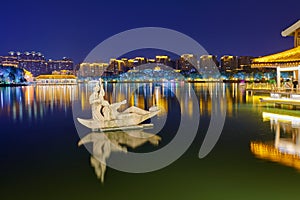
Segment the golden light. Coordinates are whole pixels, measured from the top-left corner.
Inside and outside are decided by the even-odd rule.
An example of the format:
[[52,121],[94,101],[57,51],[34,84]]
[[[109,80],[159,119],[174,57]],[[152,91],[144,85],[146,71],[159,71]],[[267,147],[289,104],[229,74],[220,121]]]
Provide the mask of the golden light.
[[251,142],[250,147],[252,153],[258,158],[266,160],[269,160],[273,162],[277,162],[284,165],[296,168],[298,170],[300,170],[300,159],[299,155],[291,154],[289,154],[285,152],[284,153],[280,151],[277,149],[272,145],[265,144],[261,142]]
[[296,66],[300,65],[300,46],[278,53],[253,59],[252,62],[251,66],[254,67],[274,66],[273,67],[285,65],[288,66]]

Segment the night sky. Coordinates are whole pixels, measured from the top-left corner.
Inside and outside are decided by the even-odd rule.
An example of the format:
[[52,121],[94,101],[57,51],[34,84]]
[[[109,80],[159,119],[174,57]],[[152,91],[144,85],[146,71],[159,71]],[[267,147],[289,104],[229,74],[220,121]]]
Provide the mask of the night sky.
[[147,1],[88,1],[59,1],[55,0],[37,1],[26,0],[28,1],[2,1],[0,7],[1,27],[0,36],[0,55],[6,55],[8,51],[33,51],[42,52],[47,58],[58,59],[64,56],[72,58],[77,62],[81,62],[95,46],[110,36],[129,29],[150,26],[169,28],[179,31],[193,38],[201,44],[210,54],[214,54],[220,57],[225,54],[260,56],[284,50],[293,47],[293,37],[283,38],[280,33],[284,29],[300,19],[300,0],[272,1],[260,0],[246,1],[237,0],[227,1],[193,1],[189,0],[181,1],[162,1],[157,0]]

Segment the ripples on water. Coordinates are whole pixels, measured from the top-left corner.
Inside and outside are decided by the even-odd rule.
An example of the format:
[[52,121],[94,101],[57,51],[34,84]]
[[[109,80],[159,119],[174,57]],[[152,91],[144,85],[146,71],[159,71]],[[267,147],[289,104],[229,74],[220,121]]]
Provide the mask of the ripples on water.
[[[164,109],[161,114],[166,114],[169,108],[168,104],[172,99],[177,98],[183,110],[183,114],[190,115],[193,113],[193,107],[190,96],[193,89],[200,100],[199,102],[200,114],[209,114],[211,107],[211,96],[215,93],[220,93],[227,97],[227,114],[231,115],[237,110],[232,106],[237,106],[237,103],[246,103],[257,102],[258,98],[246,96],[244,91],[238,91],[238,85],[225,85],[221,87],[222,91],[216,91],[221,89],[215,84],[189,84],[186,86],[187,90],[182,91],[183,82],[179,83],[146,84],[105,84],[106,99],[111,102],[117,102],[125,99],[129,99],[127,107],[134,105],[144,109],[151,107],[151,105],[158,105]],[[14,120],[22,121],[23,118],[33,120],[42,119],[45,114],[57,110],[65,112],[71,107],[73,101],[80,101],[82,110],[90,109],[88,98],[92,91],[92,85],[82,84],[78,86],[34,86],[12,87],[4,87],[0,88],[0,96],[1,116],[12,118]]]
[[[251,96],[246,94],[245,88],[235,84],[196,83],[170,82],[171,83],[133,84],[105,84],[106,99],[110,102],[117,102],[127,99],[127,104],[120,109],[130,106],[137,106],[143,109],[156,105],[163,109],[158,118],[168,117],[171,121],[164,130],[171,130],[177,120],[176,116],[181,114],[191,118],[195,108],[190,96],[193,89],[199,100],[198,104],[201,117],[200,122],[199,134],[205,134],[205,123],[209,122],[212,104],[212,96],[217,94],[227,99],[226,105],[220,105],[222,109],[226,109],[226,121],[220,141],[215,149],[206,160],[208,164],[211,158],[215,159],[210,162],[222,163],[225,173],[221,175],[226,179],[226,174],[234,174],[238,172],[244,176],[254,170],[258,173],[265,174],[274,169],[274,165],[268,161],[299,170],[300,139],[299,134],[299,111],[272,108],[272,106],[264,106],[259,103],[260,96]],[[3,141],[12,134],[16,137],[13,132],[14,128],[4,127],[8,124],[17,124],[21,127],[30,124],[34,125],[25,130],[35,132],[34,126],[39,126],[43,130],[44,123],[52,124],[63,124],[64,116],[71,117],[72,105],[76,101],[83,112],[90,113],[89,96],[94,85],[80,84],[73,86],[38,86],[16,87],[0,87],[0,125],[4,128],[2,133]],[[128,151],[151,151],[162,147],[172,140],[174,134],[164,134],[159,135],[161,139],[158,146],[154,146],[148,141],[139,141],[140,146],[127,145]],[[197,165],[202,162],[202,170],[219,169],[212,165],[205,169],[205,164],[197,158],[197,152],[193,150],[190,154],[195,160],[188,167]],[[69,135],[62,128],[52,142],[56,143],[64,136]],[[76,146],[79,139],[77,135],[70,146]],[[44,134],[48,136],[54,134],[47,127]],[[92,167],[101,166],[91,158]],[[102,174],[95,168],[96,175],[102,180]],[[245,167],[239,163],[236,157],[245,161]],[[277,114],[270,117],[264,117],[263,113]],[[40,147],[41,152],[48,155],[48,150]],[[199,171],[193,168],[191,172],[196,176]],[[240,173],[237,168],[230,169],[237,164],[240,165]],[[69,144],[70,140],[62,139],[63,144]],[[3,156],[2,163],[6,163],[10,161]],[[291,120],[284,117],[286,115],[296,117]],[[217,152],[222,152],[221,156],[214,157]],[[285,180],[284,175],[280,176],[276,170],[276,175]],[[195,141],[197,145],[201,144],[198,137]],[[53,156],[53,162],[56,162],[57,156]],[[259,161],[267,161],[261,166]],[[7,176],[14,173],[8,170]],[[68,118],[69,126],[73,126]],[[44,140],[40,133],[40,140]],[[207,180],[206,184],[213,184]],[[250,151],[252,156],[247,156]],[[85,170],[83,174],[89,174]],[[228,154],[233,152],[237,155]],[[113,137],[108,134],[108,138]],[[199,146],[194,148],[199,150]],[[253,158],[257,158],[254,163]],[[11,179],[7,177],[5,181]],[[114,183],[119,182],[114,179]],[[113,138],[119,141],[121,139]],[[82,164],[88,165],[88,162]],[[179,170],[183,168],[178,166]],[[2,151],[5,152],[4,146]]]

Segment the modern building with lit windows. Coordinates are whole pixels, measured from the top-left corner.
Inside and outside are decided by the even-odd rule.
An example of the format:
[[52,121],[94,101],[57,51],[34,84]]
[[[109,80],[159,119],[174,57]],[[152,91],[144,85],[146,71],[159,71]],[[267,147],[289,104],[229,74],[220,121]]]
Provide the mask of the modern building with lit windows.
[[251,56],[239,56],[238,59],[238,69],[243,70],[250,70],[251,68],[251,60],[255,57]]
[[102,75],[108,66],[108,63],[81,63],[80,66],[78,73],[78,77],[86,78],[87,77],[98,77],[102,76]]
[[217,67],[219,66],[219,62],[217,60],[217,56],[213,55],[202,55],[201,57],[200,55],[199,67],[205,69],[211,68],[213,67]]
[[23,52],[25,53],[11,51],[5,56],[0,56],[0,65],[5,66],[12,66],[20,68],[30,72],[34,77],[44,74],[51,74],[53,71],[68,70],[72,71],[73,69],[74,64],[72,60],[65,57],[63,59],[59,60],[55,60],[49,59],[48,61],[46,60],[44,55],[43,55],[39,52],[31,51],[33,52]]
[[234,70],[238,68],[238,57],[236,56],[229,55],[225,55],[221,57],[220,62],[221,62],[220,65],[222,71],[233,70]]
[[68,58],[64,57],[62,58],[64,59],[59,60],[55,60],[49,59],[47,63],[47,73],[50,74],[55,71],[59,71],[64,70],[73,71],[74,64],[72,60]]
[[163,55],[157,55],[155,58],[156,63],[160,63],[168,66],[168,65],[171,60],[169,56]]
[[16,56],[19,63],[18,66],[19,68],[24,69],[32,73],[33,76],[37,76],[41,74],[46,74],[47,72],[47,62],[45,58],[41,53],[32,51],[33,52],[26,52],[22,53],[18,52],[10,52],[11,57],[12,56]]
[[195,55],[191,54],[184,54],[182,55],[181,55],[179,60],[178,63],[178,70],[179,68],[182,72],[187,73],[194,72],[198,71],[195,69],[198,67],[197,58]]

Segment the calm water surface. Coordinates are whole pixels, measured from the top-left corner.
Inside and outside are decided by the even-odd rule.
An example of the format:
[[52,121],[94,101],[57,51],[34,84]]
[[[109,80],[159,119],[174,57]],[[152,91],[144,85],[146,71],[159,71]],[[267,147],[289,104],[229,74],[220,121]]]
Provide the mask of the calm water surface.
[[[298,189],[300,182],[300,158],[298,158],[299,126],[299,111],[276,109],[259,104],[259,97],[246,95],[245,89],[236,84],[221,85],[221,89],[215,84],[208,84],[166,83],[162,84],[135,85],[129,84],[105,84],[106,99],[112,102],[128,100],[127,105],[123,107],[134,105],[144,109],[157,105],[164,109],[154,120],[166,119],[166,124],[159,133],[161,140],[158,145],[153,141],[140,141],[136,143],[127,143],[127,150],[137,152],[148,152],[161,148],[170,142],[176,133],[176,124],[180,123],[180,114],[190,118],[195,110],[189,97],[193,88],[199,100],[200,121],[198,133],[192,145],[182,157],[169,166],[154,172],[139,174],[133,174],[118,171],[107,167],[103,184],[97,177],[93,168],[90,163],[90,155],[86,148],[77,146],[80,139],[73,121],[72,104],[76,103],[83,112],[90,113],[88,99],[92,89],[91,85],[65,86],[48,86],[6,87],[0,88],[0,120],[1,130],[0,139],[1,199],[264,199],[278,199],[299,198]],[[210,97],[217,92],[227,98],[227,105],[220,106],[227,111],[225,124],[220,139],[210,154],[202,159],[198,159],[198,153],[209,124],[212,101]],[[179,90],[186,85],[186,91]],[[113,135],[109,137],[121,141]],[[285,116],[295,116],[291,119]]]

